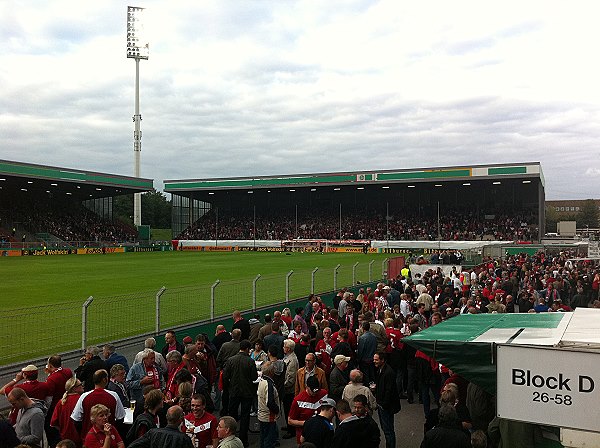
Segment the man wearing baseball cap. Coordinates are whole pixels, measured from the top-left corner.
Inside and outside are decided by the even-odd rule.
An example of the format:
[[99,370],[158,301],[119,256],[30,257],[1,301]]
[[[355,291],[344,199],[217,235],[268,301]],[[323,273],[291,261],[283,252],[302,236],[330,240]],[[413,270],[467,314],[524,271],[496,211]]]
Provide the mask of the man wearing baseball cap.
[[342,398],[344,387],[349,383],[348,364],[351,358],[340,354],[334,357],[334,362],[335,366],[331,372],[330,377],[329,397],[336,401]]
[[[34,365],[29,364],[16,374],[15,378],[1,388],[0,393],[7,396],[15,387],[19,387],[26,393],[29,398],[40,400],[45,402],[47,406],[52,402],[52,395],[47,384],[44,382],[38,382],[38,368]],[[16,421],[16,414],[19,410],[14,407],[9,415],[9,419],[13,425]]]
[[319,413],[306,420],[303,427],[301,441],[313,443],[318,448],[326,448],[330,447],[334,434],[334,430],[332,422],[335,412],[335,401],[330,398],[324,398],[319,401]]
[[320,407],[320,400],[327,397],[327,390],[320,387],[319,381],[315,376],[311,376],[307,379],[306,388],[294,397],[288,417],[288,426],[296,428],[296,440],[299,445],[301,442],[302,430],[305,422],[315,414]]

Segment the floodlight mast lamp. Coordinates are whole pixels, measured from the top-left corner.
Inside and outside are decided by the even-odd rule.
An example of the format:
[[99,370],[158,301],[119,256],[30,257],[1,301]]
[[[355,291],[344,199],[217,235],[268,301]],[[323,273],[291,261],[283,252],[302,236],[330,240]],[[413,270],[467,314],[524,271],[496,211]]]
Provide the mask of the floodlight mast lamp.
[[[134,177],[140,177],[141,141],[142,134],[140,129],[142,120],[140,112],[139,101],[139,63],[141,59],[147,60],[149,56],[149,43],[145,38],[143,17],[145,8],[128,6],[127,13],[127,58],[131,58],[135,59],[136,65],[135,88],[135,110],[133,118],[134,126]],[[134,194],[134,226],[141,226],[141,192]]]

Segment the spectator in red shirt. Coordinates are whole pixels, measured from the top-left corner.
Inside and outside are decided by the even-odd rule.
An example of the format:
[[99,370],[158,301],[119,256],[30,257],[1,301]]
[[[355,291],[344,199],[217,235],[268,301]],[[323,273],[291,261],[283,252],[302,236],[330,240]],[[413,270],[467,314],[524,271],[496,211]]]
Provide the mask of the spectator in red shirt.
[[62,397],[55,406],[50,422],[51,426],[58,429],[62,440],[67,439],[71,440],[79,447],[82,441],[73,421],[70,417],[78,401],[80,396],[83,392],[83,383],[74,376],[66,382],[65,391]]
[[310,376],[307,380],[306,388],[294,397],[288,417],[288,425],[296,428],[296,440],[299,445],[301,442],[302,431],[305,421],[315,415],[320,405],[319,403],[321,399],[327,396],[327,390],[320,387],[319,380],[314,376]]
[[108,408],[101,404],[96,404],[91,408],[90,415],[91,422],[93,425],[87,434],[84,441],[84,446],[87,448],[124,448],[124,444],[118,432],[114,426],[109,423],[110,412]]
[[218,440],[217,431],[218,421],[216,417],[206,411],[206,398],[201,394],[194,394],[192,397],[191,406],[192,412],[186,415],[184,421],[186,432],[194,435],[195,446],[200,447],[205,447],[211,445],[215,448],[218,444]]

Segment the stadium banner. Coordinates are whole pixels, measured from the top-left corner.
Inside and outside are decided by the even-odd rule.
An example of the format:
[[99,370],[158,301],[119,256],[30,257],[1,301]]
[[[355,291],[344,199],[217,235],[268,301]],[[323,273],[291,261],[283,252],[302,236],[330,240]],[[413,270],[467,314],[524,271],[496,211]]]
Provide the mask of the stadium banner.
[[22,251],[22,256],[37,256],[58,255],[77,255],[77,249],[26,249]]
[[166,246],[169,249],[165,249],[165,246],[162,245],[154,245],[152,246],[128,246],[125,248],[125,252],[157,252],[161,251],[170,250],[170,246]]
[[234,246],[206,246],[208,247],[203,247],[203,251],[208,252],[229,252],[234,250]]
[[285,250],[281,247],[252,247],[240,246],[236,246],[235,249],[236,251],[247,252],[282,252]]
[[126,252],[124,247],[98,247],[96,248],[83,248],[77,249],[77,254],[101,254],[122,253]]
[[361,247],[333,247],[329,246],[326,251],[328,252],[337,253],[377,253],[377,249],[371,248],[367,248],[365,252],[365,249]]
[[0,250],[0,256],[21,256],[22,254],[20,249],[18,250]]

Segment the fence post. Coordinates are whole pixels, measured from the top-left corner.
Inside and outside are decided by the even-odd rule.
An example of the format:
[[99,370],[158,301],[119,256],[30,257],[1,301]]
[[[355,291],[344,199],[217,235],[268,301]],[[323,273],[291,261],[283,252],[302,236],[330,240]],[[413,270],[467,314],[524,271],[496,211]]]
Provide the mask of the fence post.
[[373,264],[375,261],[376,260],[371,260],[369,263],[369,282],[373,281],[372,280],[372,268]]
[[220,280],[217,279],[212,285],[211,288],[211,298],[210,317],[211,321],[214,321],[215,313],[215,291],[216,287],[220,284]]
[[334,291],[337,291],[337,283],[338,269],[339,269],[341,265],[339,264],[335,266],[334,271],[333,288]]
[[316,272],[320,269],[318,267],[314,267],[316,268],[311,272],[311,294],[314,294],[315,292],[315,276]]
[[257,281],[262,277],[260,276],[262,275],[258,274],[253,281],[253,290],[252,301],[253,311],[256,311],[257,295]]
[[389,260],[389,258],[385,258],[382,263],[382,274],[381,274],[383,279],[386,280],[388,272],[387,271],[386,264]]
[[359,262],[357,262],[353,265],[352,272],[352,284],[353,286],[356,285],[356,269],[359,264]]
[[166,291],[166,287],[164,286],[157,292],[156,296],[155,311],[155,333],[157,336],[160,332],[160,314],[161,308],[160,303],[162,294]]
[[292,270],[286,274],[286,303],[289,303],[290,293],[290,278],[294,271]]
[[88,327],[88,308],[94,299],[92,295],[82,304],[82,342],[82,351],[85,351],[87,347]]

